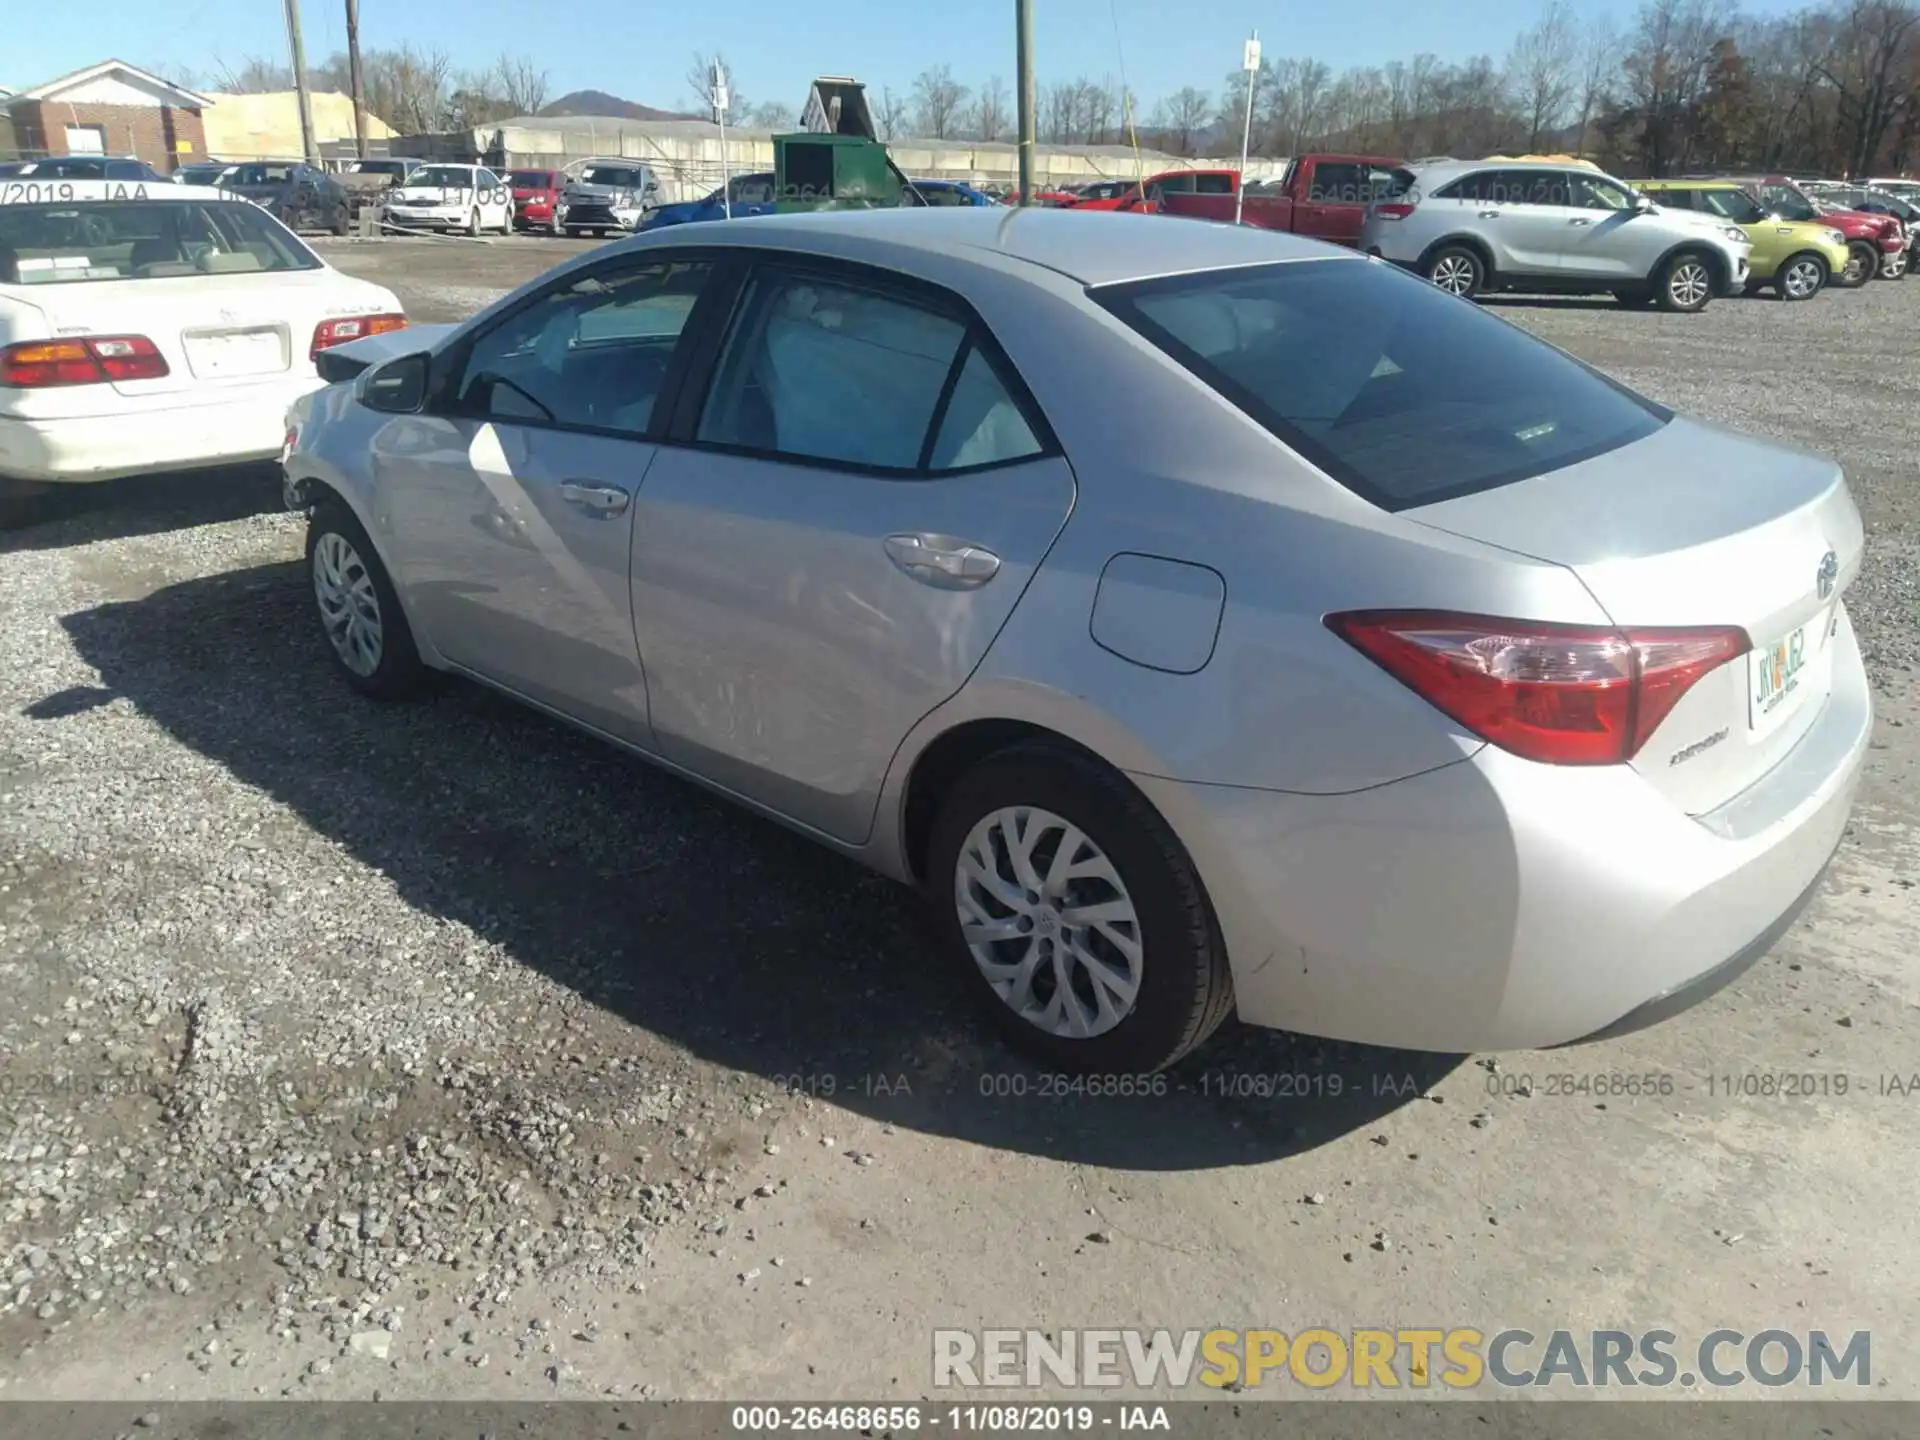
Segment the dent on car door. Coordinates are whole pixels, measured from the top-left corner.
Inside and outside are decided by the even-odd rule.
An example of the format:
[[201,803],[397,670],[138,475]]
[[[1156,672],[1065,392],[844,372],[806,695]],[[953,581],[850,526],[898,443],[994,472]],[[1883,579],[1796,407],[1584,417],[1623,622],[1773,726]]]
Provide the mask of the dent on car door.
[[428,640],[445,658],[482,677],[637,744],[648,742],[646,684],[633,634],[627,574],[634,499],[655,457],[661,406],[682,374],[681,356],[713,267],[703,258],[648,258],[576,271],[538,292],[445,359],[430,414],[396,419],[374,443],[381,505],[411,612]]
[[975,317],[955,300],[853,269],[816,272],[768,263],[748,283],[707,387],[684,398],[674,428],[636,502],[633,562],[634,620],[648,674],[654,731],[663,754],[714,781],[849,844],[868,837],[886,767],[912,726],[967,682],[1071,510],[1074,478],[1010,365]]

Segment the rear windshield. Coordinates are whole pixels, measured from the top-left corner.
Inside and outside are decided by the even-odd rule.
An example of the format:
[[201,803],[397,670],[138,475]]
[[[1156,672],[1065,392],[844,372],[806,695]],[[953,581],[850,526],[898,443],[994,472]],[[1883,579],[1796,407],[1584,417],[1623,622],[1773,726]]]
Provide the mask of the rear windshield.
[[1494,315],[1381,263],[1336,259],[1257,266],[1095,289],[1092,297],[1341,484],[1383,509],[1396,510],[1509,484],[1619,448],[1658,430],[1671,415]]
[[239,186],[284,186],[294,181],[296,168],[293,164],[267,163],[249,163],[235,166],[228,175],[227,184]]
[[539,170],[514,170],[510,176],[510,182],[513,186],[521,188],[546,188],[553,183],[553,173]]
[[53,205],[39,204],[0,206],[0,283],[31,285],[186,277],[213,274],[307,270],[322,267],[320,259],[255,205],[239,202],[158,201]]

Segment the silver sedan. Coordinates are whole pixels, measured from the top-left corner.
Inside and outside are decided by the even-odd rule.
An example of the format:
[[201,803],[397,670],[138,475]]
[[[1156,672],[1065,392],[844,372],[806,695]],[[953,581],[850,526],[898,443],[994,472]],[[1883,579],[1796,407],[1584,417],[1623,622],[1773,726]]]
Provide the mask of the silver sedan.
[[1118,1075],[1162,1068],[1200,1044],[1224,1018],[1383,1045],[1458,1052],[1557,1045],[1647,1025],[1728,982],[1763,953],[1816,888],[1846,822],[1870,729],[1869,689],[1843,597],[1862,560],[1862,521],[1834,464],[1678,417],[1471,304],[1360,255],[1255,230],[1160,218],[968,209],[826,214],[675,228],[582,255],[456,327],[390,334],[333,352],[334,383],[290,417],[289,502],[307,511],[317,634],[346,682],[375,698],[416,694],[427,671],[456,671],[593,732],[928,893],[943,947],[1008,1031],[1051,1063]]

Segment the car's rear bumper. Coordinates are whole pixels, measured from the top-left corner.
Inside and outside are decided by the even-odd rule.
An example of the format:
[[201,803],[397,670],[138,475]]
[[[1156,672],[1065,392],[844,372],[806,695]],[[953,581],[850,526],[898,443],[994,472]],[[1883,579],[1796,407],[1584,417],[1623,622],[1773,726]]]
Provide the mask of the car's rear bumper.
[[1200,865],[1230,950],[1240,1016],[1257,1024],[1385,1046],[1457,1052],[1547,1047],[1608,1035],[1662,1019],[1730,981],[1778,938],[1834,854],[1849,814],[1871,728],[1871,699],[1850,621],[1836,639],[1834,688],[1813,728],[1781,765],[1716,813],[1690,819],[1628,767],[1552,767],[1525,761],[1492,747],[1422,775],[1348,795],[1308,796],[1138,778]]
[[38,482],[83,483],[165,471],[203,468],[275,458],[284,443],[286,411],[298,398],[322,385],[316,376],[248,388],[230,400],[135,413],[39,421],[0,417],[0,475]]

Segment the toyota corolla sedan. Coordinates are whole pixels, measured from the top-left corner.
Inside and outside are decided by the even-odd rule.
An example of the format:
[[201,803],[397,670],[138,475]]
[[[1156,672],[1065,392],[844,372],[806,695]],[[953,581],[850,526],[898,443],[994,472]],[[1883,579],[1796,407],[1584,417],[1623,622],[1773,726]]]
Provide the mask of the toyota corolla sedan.
[[927,893],[943,948],[1009,1032],[1052,1063],[1106,1073],[1153,1071],[1198,1046],[1224,1018],[1389,1046],[1459,1051],[1555,1046],[1643,1027],[1713,992],[1759,958],[1816,890],[1846,822],[1870,728],[1869,692],[1844,597],[1862,561],[1862,520],[1834,463],[1682,418],[1465,301],[1376,260],[1269,231],[1060,211],[835,212],[676,228],[581,255],[457,328],[370,338],[328,357],[337,382],[295,408],[286,459],[290,503],[306,510],[316,637],[346,683],[375,698],[414,694],[428,670],[467,675],[647,758]]

